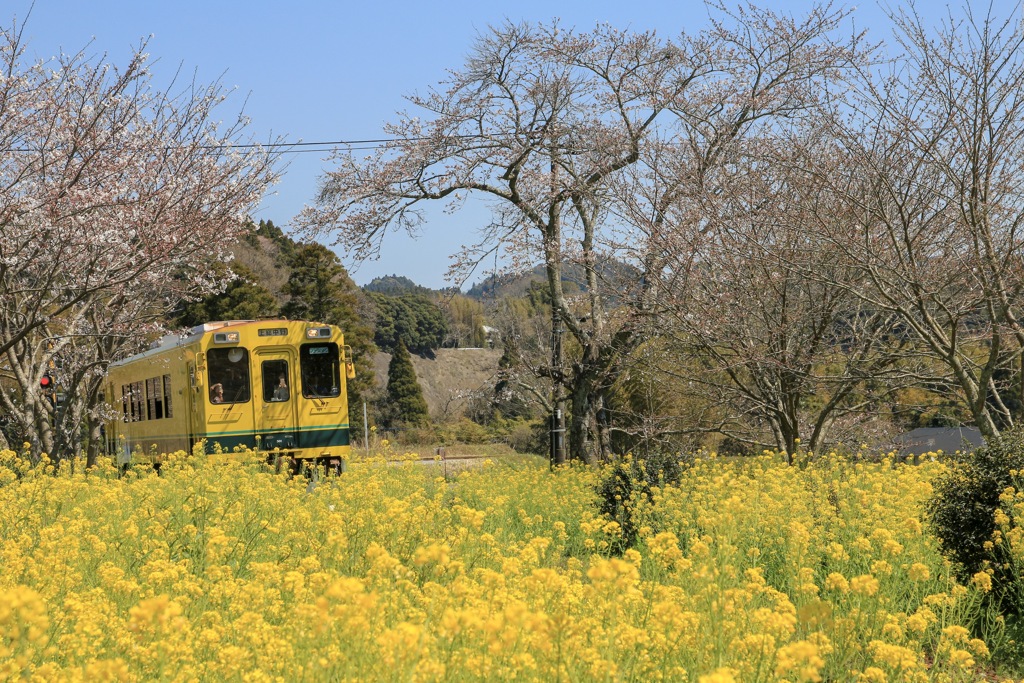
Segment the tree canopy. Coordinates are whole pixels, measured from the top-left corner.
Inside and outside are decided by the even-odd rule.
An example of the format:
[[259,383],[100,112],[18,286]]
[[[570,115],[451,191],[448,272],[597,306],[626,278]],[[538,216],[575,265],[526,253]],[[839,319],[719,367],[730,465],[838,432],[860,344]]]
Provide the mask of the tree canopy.
[[227,265],[217,265],[214,270],[221,273],[228,282],[223,292],[213,293],[198,301],[186,304],[182,312],[175,322],[179,327],[193,327],[210,321],[229,320],[252,320],[277,316],[279,307],[278,302],[270,291],[258,281],[254,272],[242,263],[234,261]]
[[440,308],[432,299],[422,294],[406,294],[399,296],[392,296],[370,292],[369,296],[376,307],[376,328],[374,339],[377,346],[383,351],[392,352],[400,341],[411,352],[421,355],[429,355],[443,344],[448,333],[448,325]]
[[[146,43],[141,43],[124,63],[116,64],[87,50],[43,60],[31,60],[19,26],[0,30],[0,223],[0,352],[4,359],[0,406],[20,427],[34,454],[79,453],[83,443],[99,441],[98,391],[105,367],[115,356],[140,347],[162,317],[183,298],[214,289],[210,267],[229,258],[230,245],[249,230],[248,217],[273,179],[275,155],[247,138],[247,119],[223,112],[226,91],[217,83],[157,88],[147,68]],[[57,406],[43,399],[38,379],[52,367],[68,400]]]
[[[564,329],[571,342],[569,363],[555,346],[543,370],[553,386],[552,406],[558,414],[570,402],[569,445],[574,457],[591,460],[608,453],[608,423],[598,419],[620,364],[646,338],[645,328],[658,316],[666,286],[684,286],[686,264],[671,261],[672,256],[688,252],[704,226],[703,202],[729,188],[723,175],[739,142],[811,113],[858,61],[857,37],[843,39],[834,33],[845,14],[817,4],[799,19],[753,7],[719,17],[707,30],[668,41],[657,35],[601,26],[583,33],[560,26],[506,23],[480,34],[466,63],[437,87],[409,98],[415,109],[387,126],[393,139],[370,157],[340,151],[325,178],[319,201],[298,219],[308,234],[332,234],[339,243],[355,246],[354,257],[372,257],[388,230],[414,230],[424,220],[419,208],[428,201],[447,201],[456,209],[468,193],[491,199],[494,219],[478,244],[469,246],[456,266],[474,267],[481,255],[500,249],[519,261],[542,260],[556,329]],[[584,272],[584,293],[570,296],[561,285],[564,265],[573,263]],[[608,273],[597,266],[610,258],[631,268]]]

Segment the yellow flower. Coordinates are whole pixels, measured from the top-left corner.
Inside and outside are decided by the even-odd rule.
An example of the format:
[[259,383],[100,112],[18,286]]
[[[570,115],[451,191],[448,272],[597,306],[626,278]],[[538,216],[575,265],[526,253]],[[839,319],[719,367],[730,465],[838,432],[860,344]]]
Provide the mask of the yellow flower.
[[986,658],[990,656],[990,652],[986,644],[981,639],[970,639],[967,644],[970,649],[975,654],[980,657]]
[[910,567],[908,571],[908,578],[912,581],[918,582],[927,581],[930,577],[930,570],[927,565],[919,562],[915,562]]
[[888,678],[885,671],[877,667],[868,667],[857,676],[858,683],[888,683]]
[[873,596],[878,592],[879,586],[878,579],[870,575],[860,575],[850,579],[850,587],[853,592],[863,596]]
[[826,552],[830,558],[836,561],[843,561],[848,560],[851,558],[843,545],[837,542],[831,542],[826,548]]
[[905,671],[920,669],[922,657],[909,648],[886,643],[879,640],[872,640],[868,646],[868,650],[876,661],[896,670]]
[[655,560],[664,567],[671,567],[675,565],[676,561],[683,558],[683,554],[679,546],[679,540],[675,533],[669,532],[661,532],[648,541],[648,549]]
[[849,589],[849,583],[845,577],[840,573],[836,572],[832,572],[826,577],[825,584],[825,588],[829,590],[835,590],[845,594]]
[[938,618],[934,612],[929,608],[925,606],[920,606],[916,612],[907,618],[907,627],[912,631],[919,633],[924,633],[930,625],[937,622]]
[[737,679],[738,671],[728,667],[720,667],[710,674],[699,676],[698,683],[736,683]]
[[950,666],[964,670],[971,669],[975,666],[975,660],[971,653],[965,650],[957,649],[952,649],[949,653],[947,659]]
[[9,589],[0,589],[0,656],[4,655],[4,640],[12,643],[43,644],[46,639],[46,634],[49,624],[46,605],[42,597],[37,591],[25,586],[16,586]]
[[816,682],[821,680],[820,670],[825,664],[816,645],[805,640],[794,642],[780,648],[776,654],[776,663],[775,674],[779,677],[790,678],[799,681],[809,681]]
[[872,563],[871,569],[872,574],[879,576],[889,576],[893,570],[892,565],[887,561],[883,560],[879,560]]
[[[640,544],[618,556],[595,554],[599,540],[606,550],[620,532],[593,504],[601,470],[571,464],[553,475],[543,463],[501,460],[442,476],[436,466],[353,459],[344,475],[311,481],[256,462],[208,462],[203,448],[167,457],[159,474],[139,468],[120,475],[111,463],[84,475],[80,468],[38,469],[0,455],[0,680],[281,680],[437,680],[467,676],[487,681],[628,678],[647,681],[844,680],[968,680],[989,651],[984,641],[970,638],[969,624],[979,616],[978,595],[992,575],[922,598],[923,591],[949,574],[928,529],[917,524],[943,462],[907,468],[829,458],[828,467],[791,468],[771,454],[737,463],[698,458],[677,484],[667,484],[635,498]],[[832,660],[833,640],[845,659],[858,669],[847,674]],[[1004,503],[1008,516],[1024,518],[1024,503],[1016,497]],[[821,505],[822,491],[839,500],[840,515]],[[1006,528],[1006,544],[1019,538]]]
[[171,600],[168,595],[164,594],[155,597],[143,600],[129,610],[130,619],[128,628],[133,631],[160,630],[175,622],[182,613],[181,605],[177,601]]
[[992,579],[989,573],[983,571],[976,573],[972,578],[970,583],[983,592],[989,592],[992,588]]

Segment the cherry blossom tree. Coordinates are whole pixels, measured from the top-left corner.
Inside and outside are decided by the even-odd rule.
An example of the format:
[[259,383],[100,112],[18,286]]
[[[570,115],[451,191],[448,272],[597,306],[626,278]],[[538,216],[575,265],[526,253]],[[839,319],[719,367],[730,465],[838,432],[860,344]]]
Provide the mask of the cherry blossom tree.
[[[36,454],[76,442],[77,435],[63,428],[65,416],[95,408],[95,399],[55,417],[55,407],[40,394],[39,379],[72,345],[77,350],[63,359],[102,369],[113,355],[139,342],[154,314],[170,309],[180,298],[200,293],[215,285],[208,277],[210,262],[227,259],[232,242],[247,230],[248,217],[275,176],[273,155],[244,137],[248,122],[241,115],[226,126],[217,119],[228,92],[219,84],[174,81],[167,89],[157,88],[146,66],[145,42],[123,66],[81,52],[44,61],[28,60],[18,25],[0,32],[0,354],[3,358],[0,406],[17,421]],[[93,351],[81,357],[85,339],[94,339]],[[81,369],[66,365],[60,370],[69,378]],[[64,432],[64,439],[54,437],[54,428]]]
[[[367,158],[342,151],[335,156],[336,167],[325,175],[319,201],[296,220],[309,236],[331,235],[355,258],[373,257],[389,230],[417,231],[424,221],[421,209],[426,202],[445,201],[453,211],[471,194],[488,199],[494,220],[456,263],[456,274],[499,248],[518,264],[544,263],[555,327],[566,330],[565,357],[555,349],[543,372],[555,383],[554,410],[569,402],[569,448],[573,457],[591,461],[607,453],[606,427],[601,420],[605,396],[621,362],[642,342],[649,317],[657,315],[665,239],[678,244],[677,230],[691,229],[696,214],[676,207],[701,195],[707,175],[721,166],[731,143],[780,117],[797,116],[815,102],[816,85],[839,74],[857,55],[857,39],[839,40],[832,35],[845,13],[817,5],[799,20],[746,5],[733,13],[716,6],[709,29],[672,39],[602,26],[582,33],[557,25],[506,24],[481,34],[464,66],[436,88],[409,98],[416,111],[402,115],[384,130],[395,139]],[[562,286],[563,269],[570,264],[584,272],[584,292],[568,296]],[[624,199],[641,193],[652,201],[641,207]]]
[[[845,197],[852,220],[842,227],[819,221],[813,226],[828,236],[837,257],[859,265],[866,286],[851,289],[871,308],[897,313],[922,350],[947,371],[944,377],[970,411],[978,428],[988,437],[1020,422],[1024,384],[1020,366],[1024,340],[1021,305],[1024,283],[1021,260],[1024,243],[1024,197],[1019,188],[1024,169],[1024,35],[1019,6],[1013,16],[1002,20],[990,14],[978,15],[969,6],[931,30],[912,10],[895,13],[896,36],[905,53],[888,74],[866,73],[852,108],[821,123],[820,138],[831,142],[830,154],[807,153],[807,164],[835,195]],[[1000,382],[1004,374],[1016,374],[1017,382]],[[840,162],[822,163],[828,156]]]
[[700,241],[682,255],[690,277],[685,285],[668,289],[664,330],[674,349],[692,359],[690,366],[661,362],[661,373],[684,380],[718,420],[713,430],[754,446],[776,448],[792,455],[800,446],[818,451],[837,425],[875,419],[886,398],[917,379],[910,345],[898,315],[888,309],[872,307],[854,292],[865,281],[857,263],[842,259],[831,240],[816,226],[828,225],[832,236],[842,234],[854,220],[843,201],[802,167],[801,137],[809,130],[801,129],[751,140],[744,153],[735,154],[718,192],[705,205],[706,220]]

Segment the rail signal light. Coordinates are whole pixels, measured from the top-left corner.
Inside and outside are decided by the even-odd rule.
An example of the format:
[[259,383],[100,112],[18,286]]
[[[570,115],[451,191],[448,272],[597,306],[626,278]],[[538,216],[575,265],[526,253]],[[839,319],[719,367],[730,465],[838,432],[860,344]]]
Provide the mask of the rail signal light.
[[48,401],[53,405],[56,406],[56,400],[55,383],[51,374],[47,371],[40,379],[40,387],[44,399]]

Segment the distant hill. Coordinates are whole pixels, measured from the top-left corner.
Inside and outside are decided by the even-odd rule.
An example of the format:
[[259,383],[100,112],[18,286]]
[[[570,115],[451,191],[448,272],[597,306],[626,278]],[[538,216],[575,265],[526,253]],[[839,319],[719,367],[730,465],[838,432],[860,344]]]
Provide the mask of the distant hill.
[[407,277],[398,275],[386,275],[388,276],[377,277],[362,287],[365,291],[383,294],[391,296],[397,296],[410,293],[430,295],[436,291],[416,284],[412,280]]
[[[546,268],[542,263],[528,271],[486,279],[471,286],[466,295],[478,299],[499,299],[505,297],[523,297],[534,283],[543,284],[547,282]],[[598,265],[598,276],[604,283],[635,283],[639,275],[634,267],[615,260],[607,259]],[[565,288],[569,291],[586,291],[586,280],[584,267],[574,264],[563,265],[562,282],[572,286]]]
[[538,265],[529,271],[488,278],[481,282],[473,284],[466,293],[467,296],[477,299],[497,299],[509,296],[514,297],[524,296],[532,283],[546,283],[546,273],[544,265]]

